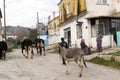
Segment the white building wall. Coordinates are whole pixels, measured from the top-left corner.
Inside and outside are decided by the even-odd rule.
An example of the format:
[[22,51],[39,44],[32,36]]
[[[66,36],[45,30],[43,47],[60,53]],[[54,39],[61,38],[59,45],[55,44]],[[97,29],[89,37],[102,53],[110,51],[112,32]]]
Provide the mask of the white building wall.
[[86,0],[86,5],[88,13],[86,17],[100,16],[105,16],[111,14],[117,10],[115,10],[116,8],[117,0],[107,0],[107,4],[99,4],[98,5],[97,0],[92,0],[92,3],[91,0]]
[[[60,30],[61,37],[64,37],[64,29],[69,28],[70,26],[71,34],[71,45],[74,47],[76,43],[78,47],[80,47],[80,43],[81,39],[77,39],[77,36],[76,23],[77,25],[76,20],[75,20],[71,22],[70,22],[67,24],[61,27]],[[90,41],[91,43],[90,38],[89,34],[90,35],[89,33],[90,27],[88,27],[87,18],[86,20],[84,15],[83,17],[79,18],[78,22],[79,20],[79,22],[83,22],[82,27],[82,35],[85,40],[86,44],[89,45],[90,45],[89,43]]]
[[[79,22],[83,22],[82,27],[82,33],[83,39],[84,39],[86,44],[89,46],[90,46],[91,39],[91,35],[90,37],[91,33],[89,33],[91,29],[91,28],[88,23],[87,19],[85,19],[85,16],[82,17],[78,19]],[[77,39],[77,46],[80,47],[80,43],[81,39]],[[76,33],[76,35],[77,35],[77,34]]]
[[[104,47],[111,46],[109,45],[114,43],[113,42],[113,36],[111,35],[106,35],[108,36],[104,36],[102,40],[102,46]],[[96,48],[97,47],[96,38],[91,38],[92,46],[94,48]],[[112,46],[114,45],[110,45]]]
[[16,36],[6,36],[7,39],[10,38],[16,39],[18,37]]
[[120,0],[119,2],[116,6],[117,13],[118,12],[120,12]]
[[55,44],[60,42],[61,41],[60,38],[60,32],[56,32],[52,34],[51,35],[49,38],[49,44]]
[[[86,0],[86,4],[88,13],[86,16],[86,18],[95,17],[104,16],[108,16],[116,12],[117,10],[118,12],[120,8],[120,4],[119,3],[117,4],[117,0],[107,0],[107,4],[102,4],[104,5],[97,4],[97,0],[92,0],[92,3],[91,0]],[[96,48],[96,38],[92,38],[90,39],[91,32],[90,34],[91,30],[90,32],[91,29],[91,26],[89,20],[88,20],[87,24],[90,29],[87,31],[89,31],[88,34],[89,32],[88,36],[84,36],[88,38],[89,39],[85,39],[90,41],[85,41],[90,44],[87,45],[93,46],[91,47]],[[103,38],[102,45],[104,47],[113,46],[113,37],[109,35],[105,36],[105,34]],[[117,7],[115,6],[117,5]]]
[[69,24],[63,25],[60,29],[60,37],[64,37],[64,29],[69,28],[70,26],[71,34],[71,45],[75,45],[76,37],[77,39],[76,32],[76,21],[74,19],[74,21],[67,23]]
[[[87,10],[88,11],[87,15],[79,18],[78,20],[79,22],[83,22],[82,29],[82,35],[85,40],[85,43],[89,46],[93,46],[91,47],[96,48],[96,38],[91,38],[91,25],[90,20],[85,19],[91,17],[105,16],[108,16],[116,11],[116,8],[117,0],[106,0],[108,1],[107,4],[103,5],[97,4],[97,0],[92,0],[92,3],[91,0],[86,0],[86,4]],[[64,37],[64,29],[68,28],[69,26],[71,30],[71,44],[74,45],[75,45],[76,42],[79,48],[80,46],[80,40],[82,39],[77,39],[76,28],[76,20],[75,20],[71,22],[68,22],[68,23],[61,26],[60,29],[60,37]],[[103,41],[102,43],[103,47],[107,47],[111,45],[112,43],[113,45],[113,36],[107,35],[103,37]],[[120,8],[120,7],[119,7],[118,12]]]

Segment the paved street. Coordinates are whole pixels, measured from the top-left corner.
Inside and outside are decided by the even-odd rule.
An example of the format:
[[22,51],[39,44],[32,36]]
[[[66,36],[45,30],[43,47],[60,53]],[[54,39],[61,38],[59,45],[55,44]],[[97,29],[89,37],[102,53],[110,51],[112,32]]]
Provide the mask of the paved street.
[[70,75],[66,75],[65,72],[66,68],[62,64],[60,56],[58,54],[52,53],[47,52],[47,55],[45,56],[40,56],[34,51],[35,53],[34,58],[33,60],[27,59],[25,59],[22,55],[20,51],[20,49],[16,49],[11,53],[7,54],[7,60],[5,61],[0,61],[0,80],[120,80],[120,70],[115,69],[102,66],[94,64],[88,63],[87,62],[88,68],[84,68],[83,72],[83,76],[81,77],[78,76],[78,66],[76,66],[76,64],[72,62],[71,64],[70,62]]

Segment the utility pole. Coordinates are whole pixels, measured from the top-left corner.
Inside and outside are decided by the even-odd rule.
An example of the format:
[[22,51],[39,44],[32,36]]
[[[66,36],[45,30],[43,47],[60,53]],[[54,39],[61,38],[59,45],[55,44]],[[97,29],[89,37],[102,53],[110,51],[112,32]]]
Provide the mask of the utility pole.
[[37,24],[39,24],[39,16],[37,11]]
[[5,42],[6,40],[6,20],[5,9],[5,0],[3,0],[3,4],[4,16],[4,25],[5,31],[4,29],[5,38]]
[[37,31],[39,39],[40,37],[40,29],[39,24],[39,20],[38,11],[37,13]]

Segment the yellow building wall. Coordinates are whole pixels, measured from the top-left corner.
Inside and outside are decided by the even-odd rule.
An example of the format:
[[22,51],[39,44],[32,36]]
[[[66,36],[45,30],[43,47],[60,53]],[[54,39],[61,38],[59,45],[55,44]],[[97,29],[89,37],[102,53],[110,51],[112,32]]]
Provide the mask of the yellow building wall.
[[81,9],[80,7],[81,11],[80,9],[81,12],[86,10],[86,5],[85,0],[80,0]]
[[[64,1],[64,0],[59,4],[58,3],[59,11],[62,13],[60,15],[62,16],[60,20],[61,23],[65,22],[68,18],[73,17],[75,17],[77,14],[77,0],[68,0]],[[86,10],[86,7],[85,0],[80,0],[78,1],[79,3],[79,11],[82,12]],[[67,12],[67,4],[70,3],[70,11],[71,11],[68,15]]]
[[[48,33],[50,34],[56,32],[60,31],[59,30],[59,25],[60,21],[59,23],[59,17],[57,17],[52,20],[48,22]],[[56,28],[54,28],[54,22],[56,24]]]

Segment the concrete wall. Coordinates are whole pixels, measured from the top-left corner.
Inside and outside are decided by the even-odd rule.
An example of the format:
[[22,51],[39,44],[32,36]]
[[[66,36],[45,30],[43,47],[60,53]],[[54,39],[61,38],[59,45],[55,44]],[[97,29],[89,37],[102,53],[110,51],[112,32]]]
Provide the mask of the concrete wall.
[[120,12],[120,1],[116,6],[117,13],[118,12]]
[[51,44],[55,44],[60,42],[61,40],[60,36],[60,32],[55,32],[57,33],[54,33],[50,35],[49,36],[49,46]]
[[64,29],[69,28],[70,26],[71,36],[71,45],[74,45],[77,37],[76,34],[76,21],[73,21],[65,25],[63,25],[60,29],[60,37],[64,37]]
[[96,16],[103,16],[108,15],[113,13],[116,9],[117,0],[107,0],[107,4],[99,4],[98,5],[97,0],[92,0],[92,3],[91,0],[86,0],[87,10],[88,12],[87,17]]

